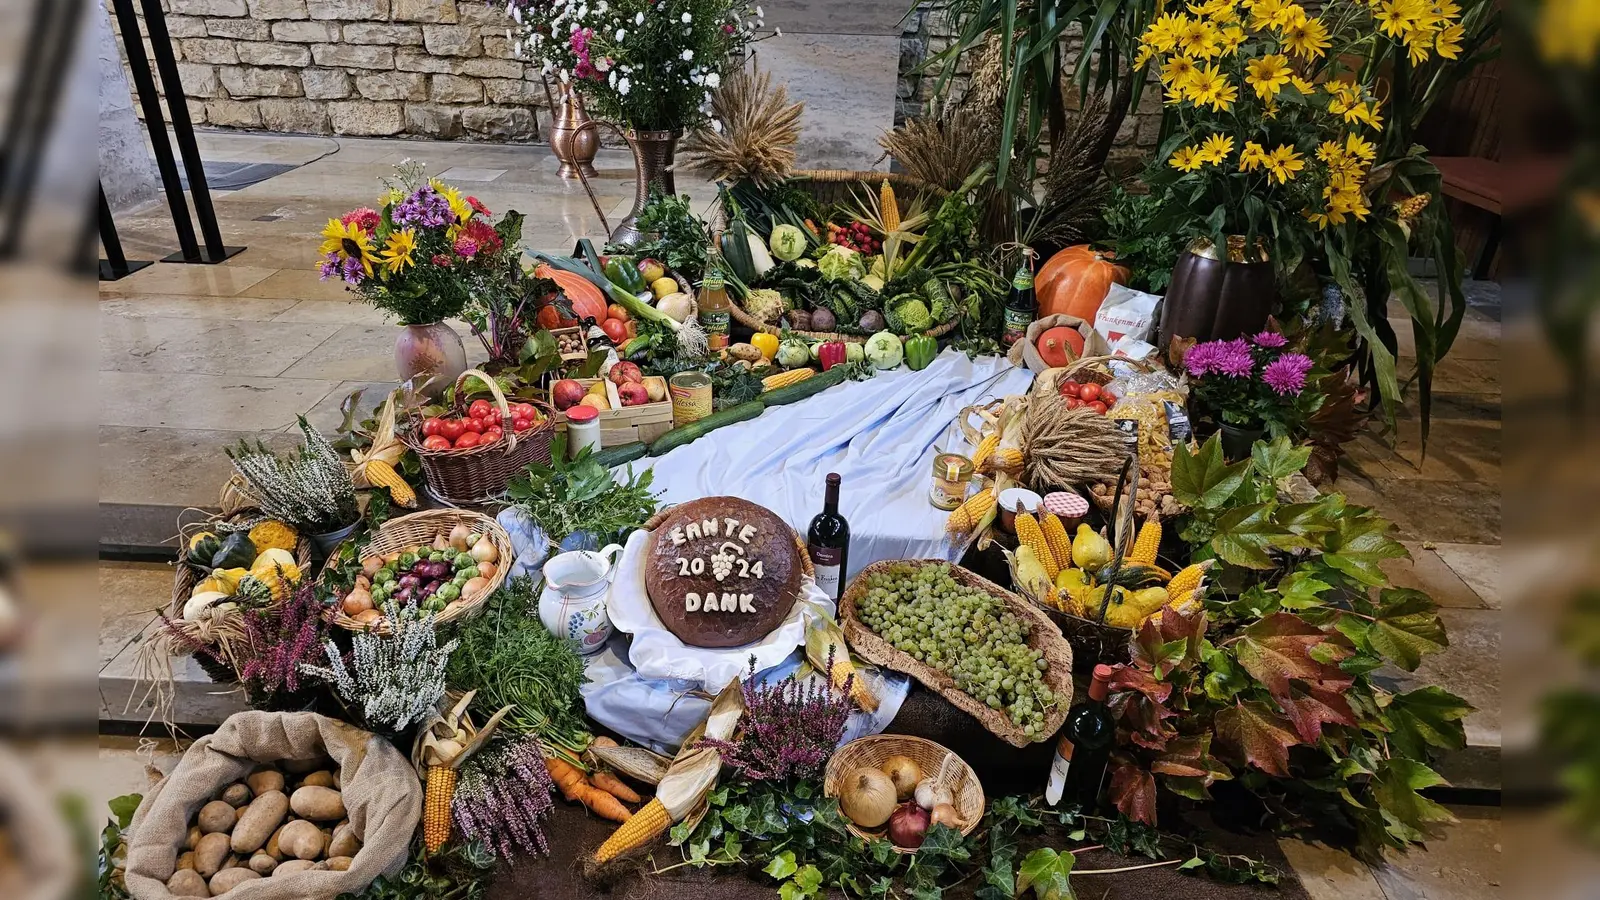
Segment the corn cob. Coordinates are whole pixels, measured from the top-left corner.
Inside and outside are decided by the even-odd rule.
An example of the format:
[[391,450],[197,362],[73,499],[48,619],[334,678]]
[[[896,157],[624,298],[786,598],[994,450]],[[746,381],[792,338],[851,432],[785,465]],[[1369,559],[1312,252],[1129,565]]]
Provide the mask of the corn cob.
[[768,376],[762,380],[763,391],[769,391],[795,384],[808,379],[815,374],[814,370],[802,367],[778,374]]
[[886,178],[882,183],[879,196],[880,214],[885,235],[900,230],[901,221],[896,197],[893,188]]
[[875,712],[879,705],[879,701],[866,686],[864,679],[851,661],[846,658],[836,658],[830,671],[830,679],[834,685],[841,686],[850,678],[850,695],[860,709],[869,714]]
[[594,863],[604,864],[665,834],[672,824],[669,812],[659,798],[653,798],[605,841],[595,853]]
[[964,534],[973,531],[981,520],[994,508],[996,500],[993,490],[984,489],[966,500],[959,508],[952,512],[947,522],[947,532],[954,534]]
[[1037,519],[1030,513],[1023,512],[1016,515],[1015,530],[1020,544],[1028,546],[1043,567],[1052,584],[1059,572],[1060,567]]
[[1016,448],[1001,448],[996,450],[990,455],[989,464],[994,470],[1015,473],[1021,470],[1024,459],[1022,451]]
[[412,508],[417,505],[417,496],[412,488],[389,463],[381,459],[369,458],[363,463],[364,473],[368,482],[376,487],[388,487],[393,501],[403,507]]
[[1176,574],[1166,586],[1169,597],[1176,598],[1185,597],[1201,586],[1204,575],[1213,563],[1210,559],[1188,566]]
[[998,431],[981,439],[973,455],[973,464],[980,471],[987,471],[989,460],[991,456],[997,448],[1000,438]]
[[451,807],[457,779],[457,771],[453,768],[442,766],[430,766],[427,770],[423,824],[425,845],[428,852],[437,852],[448,839],[451,829]]
[[1044,513],[1041,517],[1040,525],[1058,570],[1072,566],[1071,549],[1071,539],[1059,517],[1052,513]]
[[1162,535],[1162,527],[1157,516],[1151,515],[1145,521],[1138,533],[1132,549],[1127,556],[1126,563],[1149,566],[1154,564]]

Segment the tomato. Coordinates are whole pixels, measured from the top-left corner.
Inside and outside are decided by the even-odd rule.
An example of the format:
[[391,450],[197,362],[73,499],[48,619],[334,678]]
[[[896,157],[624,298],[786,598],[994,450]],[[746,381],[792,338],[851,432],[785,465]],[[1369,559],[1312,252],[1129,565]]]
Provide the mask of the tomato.
[[441,434],[433,434],[426,437],[423,443],[424,449],[432,451],[446,450],[451,449],[452,445],[450,440]]
[[532,426],[532,419],[518,417],[513,419],[513,428],[514,432],[519,433],[529,430]]
[[1111,393],[1102,391],[1099,400],[1107,405],[1108,408],[1114,407],[1119,398],[1112,394]]
[[493,427],[485,430],[482,434],[479,440],[480,445],[497,443],[502,439],[503,433],[502,429],[498,427]]
[[483,419],[495,415],[495,408],[487,399],[478,399],[472,401],[469,406],[468,413],[471,418],[478,419]]
[[443,421],[440,417],[429,417],[424,422],[422,428],[422,433],[425,437],[430,436],[438,435]]
[[1077,395],[1087,403],[1095,401],[1098,399],[1101,393],[1101,388],[1099,384],[1089,383],[1081,386]]
[[482,421],[474,418],[467,418],[459,421],[462,422],[463,433],[481,433],[484,428]]
[[1068,397],[1066,400],[1066,407],[1069,409],[1076,409],[1082,406],[1082,401],[1075,397]]
[[478,433],[469,431],[462,434],[455,440],[453,445],[455,449],[463,449],[475,447],[480,444],[480,436]]
[[1103,403],[1097,400],[1087,404],[1088,407],[1098,413],[1103,415],[1108,412],[1108,407]]
[[631,315],[626,308],[619,304],[613,303],[607,306],[608,317],[625,322],[631,319]]
[[1069,380],[1063,383],[1059,388],[1061,395],[1069,397],[1076,397],[1080,396],[1080,386],[1077,382]]
[[605,335],[614,345],[620,345],[628,341],[627,323],[614,318],[607,318],[600,326]]
[[511,404],[511,411],[514,418],[523,418],[532,419],[537,413],[537,408],[531,403],[520,402]]
[[438,434],[453,442],[463,434],[466,430],[464,422],[461,419],[442,419],[438,432]]

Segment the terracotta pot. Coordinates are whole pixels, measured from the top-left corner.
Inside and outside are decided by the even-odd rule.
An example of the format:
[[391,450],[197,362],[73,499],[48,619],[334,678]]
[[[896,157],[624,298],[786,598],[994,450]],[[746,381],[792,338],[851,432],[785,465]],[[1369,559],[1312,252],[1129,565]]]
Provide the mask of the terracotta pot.
[[402,327],[396,341],[395,360],[399,379],[404,382],[415,378],[418,392],[430,398],[436,397],[467,368],[465,349],[460,336],[446,323],[438,322],[424,325],[407,325]]
[[634,153],[636,176],[636,194],[632,212],[615,228],[610,237],[612,243],[631,246],[638,243],[644,236],[636,226],[636,219],[648,202],[652,185],[665,194],[672,195],[676,193],[672,169],[677,143],[682,134],[681,130],[661,131],[635,131],[630,129],[623,133]]
[[1164,354],[1175,336],[1200,341],[1229,339],[1261,330],[1279,301],[1273,264],[1268,257],[1264,242],[1258,240],[1253,254],[1246,259],[1244,236],[1227,237],[1227,260],[1223,259],[1211,241],[1199,238],[1180,256],[1174,268],[1163,306],[1159,329],[1159,348]]
[[553,153],[561,163],[558,173],[562,178],[573,179],[598,177],[592,163],[601,144],[597,125],[588,115],[581,96],[574,91],[569,83],[562,82],[558,84],[559,102],[553,115],[550,142]]

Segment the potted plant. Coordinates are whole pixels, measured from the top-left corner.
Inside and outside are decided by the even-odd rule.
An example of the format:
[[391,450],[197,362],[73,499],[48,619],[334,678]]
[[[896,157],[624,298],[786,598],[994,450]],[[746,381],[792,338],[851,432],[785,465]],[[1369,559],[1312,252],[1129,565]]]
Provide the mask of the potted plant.
[[1231,460],[1249,457],[1252,444],[1268,432],[1274,437],[1291,435],[1320,405],[1322,394],[1311,375],[1316,363],[1311,357],[1289,348],[1288,340],[1278,332],[1264,331],[1249,337],[1195,344],[1182,360],[1191,382],[1191,404],[1220,428],[1223,449]]
[[422,164],[409,161],[398,166],[396,177],[385,180],[387,190],[378,209],[359,208],[329,221],[323,232],[320,268],[323,279],[340,278],[363,299],[399,320],[402,330],[396,342],[396,366],[401,381],[424,377],[423,393],[434,395],[466,369],[465,350],[459,335],[444,320],[460,316],[474,297],[487,292],[508,275],[506,261],[518,251],[523,216],[513,211],[494,224],[484,204],[435,179],[425,177]]
[[241,489],[268,518],[283,522],[310,536],[320,552],[325,555],[352,533],[361,519],[352,479],[338,452],[328,440],[302,416],[297,419],[306,444],[294,454],[286,457],[276,455],[258,440],[253,446],[242,439],[237,447],[226,450],[237,473],[243,481]]

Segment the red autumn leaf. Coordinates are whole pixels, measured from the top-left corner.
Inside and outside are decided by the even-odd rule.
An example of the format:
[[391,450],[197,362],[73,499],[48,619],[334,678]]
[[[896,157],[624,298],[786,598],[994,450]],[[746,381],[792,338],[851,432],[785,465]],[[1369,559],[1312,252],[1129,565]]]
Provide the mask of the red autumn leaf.
[[1176,714],[1160,703],[1138,692],[1126,692],[1111,698],[1110,705],[1113,716],[1119,724],[1119,736],[1122,743],[1131,742],[1142,747],[1159,750],[1165,747],[1168,740],[1176,735],[1175,729],[1165,723]]
[[[1235,652],[1238,662],[1250,675],[1263,684],[1281,704],[1292,702],[1291,681],[1304,681],[1312,690],[1339,693],[1353,684],[1353,677],[1343,672],[1336,663],[1351,654],[1347,641],[1342,635],[1326,632],[1290,613],[1280,612],[1267,617],[1246,629],[1238,640]],[[1311,654],[1312,649],[1325,646],[1321,653],[1328,662],[1317,661]]]
[[1164,674],[1175,669],[1185,669],[1199,662],[1201,647],[1205,630],[1205,613],[1203,607],[1197,607],[1185,615],[1169,605],[1161,609],[1158,623],[1153,616],[1141,625],[1134,642],[1134,659],[1138,666]]
[[1357,722],[1353,711],[1340,690],[1321,689],[1295,690],[1293,697],[1286,701],[1279,699],[1279,704],[1285,715],[1292,723],[1301,740],[1309,744],[1320,741],[1323,723],[1328,723],[1355,726]]
[[1207,787],[1219,778],[1226,779],[1231,777],[1227,768],[1210,755],[1211,734],[1179,738],[1170,743],[1166,751],[1152,762],[1151,769],[1153,773],[1167,776],[1202,779]]
[[1249,701],[1221,711],[1215,716],[1215,728],[1218,736],[1237,750],[1247,762],[1270,775],[1288,777],[1288,749],[1300,742],[1288,721],[1266,704],[1258,701]]
[[1122,664],[1113,667],[1113,674],[1106,684],[1112,694],[1129,691],[1136,691],[1157,703],[1164,703],[1171,694],[1172,686],[1156,679],[1152,672],[1141,668]]
[[1124,762],[1114,767],[1109,787],[1109,795],[1118,810],[1132,820],[1153,826],[1157,825],[1156,786],[1153,774],[1130,762]]

